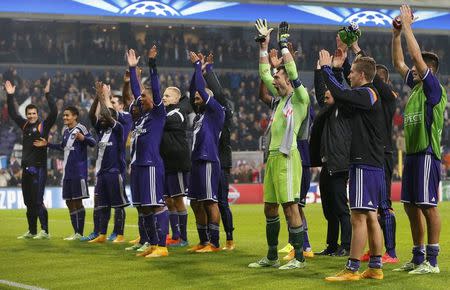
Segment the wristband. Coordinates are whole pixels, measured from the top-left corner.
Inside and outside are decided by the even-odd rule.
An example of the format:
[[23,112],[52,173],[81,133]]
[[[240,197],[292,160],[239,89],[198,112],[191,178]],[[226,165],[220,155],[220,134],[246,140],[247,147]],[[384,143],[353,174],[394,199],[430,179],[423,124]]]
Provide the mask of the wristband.
[[281,49],[281,54],[284,55],[291,53],[290,52],[288,48],[284,47]]
[[261,59],[263,57],[268,57],[268,52],[266,51],[262,51],[261,49],[260,54]]

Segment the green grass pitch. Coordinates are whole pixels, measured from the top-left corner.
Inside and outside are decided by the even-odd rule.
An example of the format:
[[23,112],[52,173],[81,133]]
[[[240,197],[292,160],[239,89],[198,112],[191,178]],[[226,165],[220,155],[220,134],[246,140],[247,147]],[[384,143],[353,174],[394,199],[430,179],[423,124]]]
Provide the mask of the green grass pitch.
[[[25,212],[21,210],[0,210],[0,279],[50,289],[179,289],[183,288],[196,289],[340,289],[450,289],[449,233],[450,203],[441,203],[440,208],[442,220],[441,249],[439,260],[441,271],[440,275],[413,276],[403,273],[392,273],[393,265],[385,265],[384,269],[385,277],[383,281],[366,280],[347,283],[328,283],[323,278],[342,269],[347,258],[325,257],[316,257],[307,260],[307,268],[298,270],[284,271],[276,269],[247,269],[248,263],[255,261],[266,253],[265,230],[265,222],[261,205],[232,205],[235,223],[235,239],[238,248],[232,252],[223,252],[208,254],[190,254],[184,249],[170,250],[170,257],[158,259],[148,259],[136,257],[134,253],[124,251],[125,245],[105,244],[92,244],[62,241],[62,238],[72,233],[67,209],[53,209],[49,211],[51,241],[20,241],[15,238],[26,230]],[[307,205],[306,213],[308,220],[310,238],[314,251],[323,250],[325,243],[326,227],[320,204]],[[410,236],[409,225],[401,204],[396,203],[397,227],[397,249],[401,262],[406,262],[410,257],[412,243]],[[127,225],[125,234],[127,239],[135,238],[137,234],[136,221],[137,217],[135,209],[127,208]],[[189,220],[189,238],[192,245],[198,242],[193,215],[190,211]],[[89,233],[92,228],[92,210],[88,210],[85,234]],[[285,246],[287,238],[287,231],[283,222],[279,246]],[[13,289],[1,284],[0,289]],[[225,239],[222,233],[221,242]]]

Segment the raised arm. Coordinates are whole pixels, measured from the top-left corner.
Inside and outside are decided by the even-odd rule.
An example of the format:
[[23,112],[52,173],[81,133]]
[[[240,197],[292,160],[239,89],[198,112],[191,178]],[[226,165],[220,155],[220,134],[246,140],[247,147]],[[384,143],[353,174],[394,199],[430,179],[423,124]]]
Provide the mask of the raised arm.
[[264,102],[267,106],[272,107],[273,99],[273,98],[269,93],[269,91],[267,87],[263,81],[261,79],[259,87],[259,99]]
[[122,96],[124,104],[124,108],[126,108],[128,109],[133,102],[134,101],[134,97],[133,96],[130,92],[131,92],[130,81],[130,74],[129,70],[126,70],[123,80],[124,82],[122,88]]
[[266,19],[258,19],[255,25],[258,31],[259,35],[256,39],[260,43],[259,64],[259,74],[261,79],[269,90],[274,96],[277,94],[275,89],[273,85],[273,78],[271,72],[271,67],[269,61],[268,47],[270,40],[270,35],[274,28],[268,28]]
[[26,124],[27,120],[20,116],[17,111],[15,107],[14,100],[14,95],[16,87],[15,85],[14,87],[8,79],[5,83],[5,89],[7,93],[7,99],[8,111],[9,115],[14,122],[15,122],[22,130],[25,124]]
[[322,70],[324,73],[324,80],[327,86],[336,102],[340,102],[345,103],[353,107],[366,110],[370,109],[377,100],[378,96],[376,92],[370,88],[366,87],[362,87],[354,89],[347,89],[342,86],[336,79],[332,71],[331,66],[332,59],[328,51],[324,50],[321,50],[319,60]]
[[162,104],[162,100],[160,90],[160,84],[158,75],[157,70],[156,61],[156,57],[158,52],[156,47],[154,44],[151,49],[150,49],[148,53],[149,61],[148,60],[150,73],[151,83],[151,87],[153,95],[153,101],[156,107],[163,105]]
[[190,58],[195,70],[194,72],[194,76],[193,78],[194,84],[191,83],[190,92],[195,87],[195,92],[198,92],[203,100],[205,104],[207,104],[210,98],[205,89],[206,88],[206,84],[204,79],[202,75],[201,65],[201,61],[195,53],[191,51],[190,54]]
[[327,88],[323,77],[323,73],[319,63],[319,61],[317,61],[317,66],[314,72],[314,85],[316,101],[317,101],[320,107],[323,107],[325,104],[325,93],[327,90]]
[[137,65],[139,61],[140,57],[136,57],[136,52],[132,49],[130,49],[127,53],[127,59],[129,67],[130,73],[130,80],[131,90],[134,96],[134,98],[139,98],[141,95],[141,89],[139,80],[137,74]]
[[49,113],[47,117],[43,122],[44,136],[47,136],[51,128],[54,124],[56,121],[56,117],[57,119],[58,112],[55,100],[51,97],[50,92],[51,79],[48,79],[46,85],[44,89],[44,93],[49,107]]
[[96,94],[95,98],[90,108],[89,113],[88,113],[91,124],[95,127],[97,123],[97,121],[99,117],[100,111],[100,107],[98,106],[99,102],[99,98],[102,92],[102,83],[98,81],[95,84]]
[[109,85],[103,84],[102,87],[102,93],[99,98],[100,116],[107,122],[107,126],[110,127],[114,126],[116,122],[111,113],[110,108],[112,109],[112,105],[108,106],[108,100],[110,104],[110,98],[111,90]]
[[409,68],[404,61],[403,48],[402,50],[401,37],[401,30],[394,27],[392,31],[392,52],[391,50],[393,65],[397,72],[401,75],[404,80],[409,70]]
[[408,5],[402,5],[400,8],[402,25],[402,29],[406,40],[408,51],[416,68],[417,71],[421,78],[424,78],[428,70],[428,67],[423,59],[421,51],[416,39],[413,33],[411,25],[413,21],[413,17],[411,9]]
[[306,89],[303,85],[298,76],[296,65],[290,50],[288,48],[289,26],[287,22],[281,22],[279,26],[278,33],[278,41],[281,51],[287,74],[293,86],[295,92],[292,99],[293,102],[299,102],[303,104],[308,105],[310,101],[308,93]]
[[223,89],[218,78],[216,74],[213,70],[214,57],[212,53],[211,53],[207,56],[206,60],[204,77],[207,85],[209,89],[213,92],[215,99],[224,107],[228,107],[228,104],[224,94]]

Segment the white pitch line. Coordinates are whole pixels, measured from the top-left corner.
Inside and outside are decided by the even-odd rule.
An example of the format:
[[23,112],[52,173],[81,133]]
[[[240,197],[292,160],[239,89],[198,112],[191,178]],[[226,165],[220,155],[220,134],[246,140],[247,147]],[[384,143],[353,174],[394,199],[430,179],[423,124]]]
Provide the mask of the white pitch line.
[[28,285],[15,282],[6,280],[0,280],[0,284],[4,284],[5,285],[14,287],[23,289],[38,290],[46,290],[48,289],[38,287],[36,286]]

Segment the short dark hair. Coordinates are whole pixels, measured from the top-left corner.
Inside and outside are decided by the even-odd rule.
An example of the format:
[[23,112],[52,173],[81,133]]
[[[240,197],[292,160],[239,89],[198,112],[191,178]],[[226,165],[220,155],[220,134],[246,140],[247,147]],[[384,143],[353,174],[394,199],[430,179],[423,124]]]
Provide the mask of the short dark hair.
[[376,64],[376,69],[379,70],[379,69],[385,71],[387,80],[389,80],[389,71],[387,67],[385,65],[381,64]]
[[26,106],[25,111],[27,114],[28,110],[30,110],[35,109],[38,114],[39,111],[36,105],[32,104],[30,104]]
[[120,104],[124,104],[122,97],[123,96],[117,95],[113,95],[112,98],[117,98],[118,99],[118,103]]
[[70,111],[70,112],[78,117],[79,115],[79,111],[76,107],[72,106],[67,106],[64,110],[64,111],[68,110],[66,111]]
[[374,59],[370,57],[365,56],[363,57],[358,57],[354,60],[353,64],[355,65],[355,69],[360,72],[363,72],[365,76],[367,81],[372,82],[375,76],[376,72],[376,63]]
[[427,66],[432,68],[434,71],[434,73],[437,73],[439,68],[439,58],[436,53],[424,51],[421,53],[424,61],[427,65]]
[[284,66],[286,65],[281,65],[279,66],[273,70],[274,74],[281,70],[283,70],[286,76],[288,76],[286,67]]

